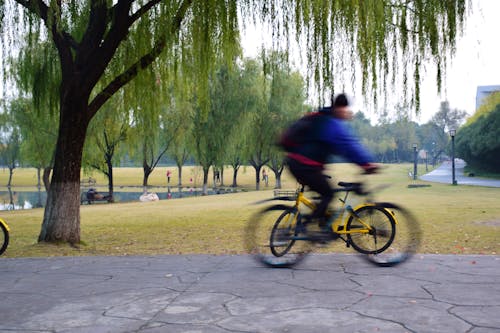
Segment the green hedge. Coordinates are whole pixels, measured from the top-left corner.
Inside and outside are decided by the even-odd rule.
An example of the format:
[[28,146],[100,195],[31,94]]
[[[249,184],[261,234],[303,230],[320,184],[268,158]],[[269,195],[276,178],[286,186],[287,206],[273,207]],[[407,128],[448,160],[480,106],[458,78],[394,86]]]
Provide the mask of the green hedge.
[[466,161],[471,167],[487,171],[496,173],[500,172],[500,104],[497,104],[493,111],[483,114],[473,121],[461,128],[456,135],[456,155]]

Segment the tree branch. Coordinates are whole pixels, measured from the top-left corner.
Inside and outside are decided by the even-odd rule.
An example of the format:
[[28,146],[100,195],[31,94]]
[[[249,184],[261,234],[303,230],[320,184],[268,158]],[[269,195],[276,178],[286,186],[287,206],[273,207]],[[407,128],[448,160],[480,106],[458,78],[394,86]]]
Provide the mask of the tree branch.
[[161,0],[151,0],[140,8],[133,14],[130,17],[133,23],[134,22],[144,15],[147,12],[153,7],[157,4],[161,2]]
[[[95,97],[89,105],[90,118],[97,112],[97,111],[110,97],[134,78],[136,77],[140,70],[142,70],[150,66],[155,59],[161,54],[167,43],[167,36],[165,35],[159,38],[149,53],[144,55],[127,69],[116,77],[98,94]],[[185,15],[193,0],[185,0],[179,8],[172,22],[172,25],[170,29],[170,34],[174,34],[180,30],[180,27]],[[148,3],[152,5],[155,0]],[[146,9],[146,5],[142,8]]]
[[61,14],[61,1],[56,1],[55,5],[56,7],[51,9],[41,0],[14,0],[19,4],[23,6],[32,13],[40,17],[52,35],[52,38],[58,51],[61,62],[61,66],[63,73],[63,78],[65,74],[65,71],[72,67],[73,61],[70,47],[75,48],[76,42],[70,34],[62,30],[59,25],[61,21],[60,12]]
[[89,59],[91,59],[100,45],[106,30],[107,22],[106,18],[108,15],[108,9],[105,1],[100,1],[92,0],[88,23],[81,42],[82,47],[81,51],[76,58],[76,63],[83,67],[84,65],[89,63]]
[[15,0],[16,2],[27,9],[32,13],[38,15],[46,24],[47,20],[48,6],[41,0]]

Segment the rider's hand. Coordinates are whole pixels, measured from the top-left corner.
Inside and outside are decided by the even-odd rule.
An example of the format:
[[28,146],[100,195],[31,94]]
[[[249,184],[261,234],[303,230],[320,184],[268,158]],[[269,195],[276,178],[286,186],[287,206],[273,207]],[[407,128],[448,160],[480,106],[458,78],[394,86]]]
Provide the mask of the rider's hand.
[[378,172],[380,168],[379,166],[373,163],[368,163],[361,166],[364,170],[364,173],[367,174],[374,174]]

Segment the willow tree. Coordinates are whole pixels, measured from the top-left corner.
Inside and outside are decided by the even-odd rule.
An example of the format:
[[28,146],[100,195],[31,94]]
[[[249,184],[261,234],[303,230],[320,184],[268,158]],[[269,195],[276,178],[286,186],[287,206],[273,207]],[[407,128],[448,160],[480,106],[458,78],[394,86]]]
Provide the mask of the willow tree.
[[[62,0],[0,0],[0,30],[2,37],[2,57],[3,79],[11,72],[6,59],[17,56],[19,52],[29,52],[36,44],[49,40],[58,58],[46,57],[50,52],[38,54],[38,61],[59,66],[61,76],[37,75],[37,82],[58,80],[59,126],[54,168],[39,240],[78,243],[80,239],[79,188],[82,151],[89,122],[113,94],[138,78],[141,71],[151,74],[142,76],[143,81],[156,75],[168,75],[170,69],[184,64],[183,43],[191,43],[195,65],[185,69],[197,77],[198,101],[205,110],[208,99],[207,78],[216,56],[233,59],[235,47],[238,42],[238,15],[268,23],[272,32],[273,43],[276,48],[289,46],[290,36],[294,35],[305,51],[313,82],[317,83],[320,89],[333,87],[335,82],[341,82],[352,74],[349,69],[359,64],[364,91],[376,96],[387,83],[396,82],[401,78],[403,90],[411,93],[418,107],[419,84],[425,60],[431,59],[436,63],[439,88],[448,53],[453,52],[457,31],[462,26],[467,0],[376,0],[356,1],[334,0],[329,1],[273,0]],[[43,98],[44,89],[32,89],[33,100]],[[156,67],[160,71],[153,74],[151,64],[155,61],[165,65]],[[147,84],[144,89],[135,90],[136,94],[147,93]],[[26,32],[28,38],[18,38]]]
[[83,152],[83,168],[96,170],[104,175],[108,180],[108,202],[114,202],[114,185],[113,166],[118,161],[125,151],[122,147],[125,143],[127,139],[127,135],[130,128],[128,113],[123,112],[122,94],[116,94],[114,99],[104,106],[102,111],[93,118],[89,126],[89,129]]
[[[20,98],[12,102],[10,111],[16,125],[19,128],[21,136],[21,157],[23,164],[32,166],[37,169],[38,188],[40,193],[42,180],[46,191],[48,191],[50,183],[50,175],[52,168],[54,156],[54,150],[56,138],[57,118],[52,114],[45,114],[34,109],[30,100]],[[39,206],[41,208],[41,201]]]

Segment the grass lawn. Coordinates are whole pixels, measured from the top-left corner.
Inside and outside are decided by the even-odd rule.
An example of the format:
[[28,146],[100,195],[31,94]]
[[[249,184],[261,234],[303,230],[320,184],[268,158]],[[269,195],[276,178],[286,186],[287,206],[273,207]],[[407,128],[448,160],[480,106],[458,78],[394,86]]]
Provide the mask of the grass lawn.
[[[261,207],[251,204],[259,200],[273,197],[274,176],[270,174],[270,187],[260,190],[229,194],[187,198],[144,203],[140,202],[86,205],[81,207],[81,233],[83,244],[77,249],[64,245],[40,244],[36,242],[43,214],[43,209],[8,211],[0,212],[0,216],[8,222],[11,228],[11,242],[3,257],[59,256],[64,255],[133,255],[205,253],[214,254],[232,254],[243,253],[243,229],[250,215]],[[389,166],[380,175],[368,176],[358,176],[359,169],[349,165],[335,165],[331,173],[336,181],[366,180],[371,187],[380,184],[392,184],[377,195],[377,199],[402,204],[418,216],[423,228],[423,244],[419,252],[426,253],[497,254],[500,250],[500,189],[496,188],[434,184],[430,187],[407,188],[413,181],[408,178],[408,171],[413,167],[407,164]],[[116,186],[138,185],[142,183],[141,168],[122,168],[116,170]],[[15,169],[14,182],[16,186],[33,186],[32,169]],[[239,172],[238,180],[243,187],[252,188],[255,178],[253,167]],[[151,185],[166,186],[165,168],[160,168],[151,177]],[[197,170],[185,168],[182,182],[189,182],[190,177],[199,187]],[[283,181],[284,188],[295,189],[296,183],[286,174]],[[330,251],[354,251],[339,243],[331,246]],[[224,172],[225,182],[229,185],[232,175],[229,169]],[[5,184],[3,170],[0,175],[0,183]],[[98,184],[105,184],[105,180],[96,176]],[[177,181],[176,168],[170,168],[174,172],[173,181]]]

